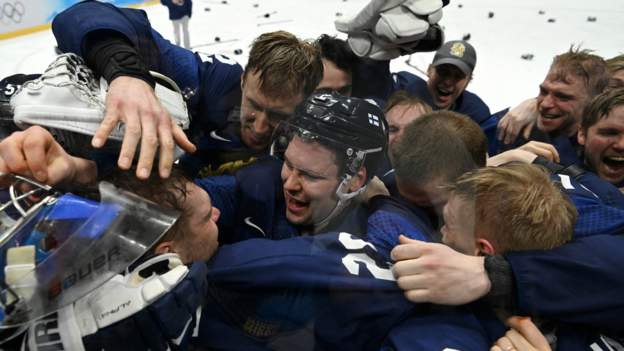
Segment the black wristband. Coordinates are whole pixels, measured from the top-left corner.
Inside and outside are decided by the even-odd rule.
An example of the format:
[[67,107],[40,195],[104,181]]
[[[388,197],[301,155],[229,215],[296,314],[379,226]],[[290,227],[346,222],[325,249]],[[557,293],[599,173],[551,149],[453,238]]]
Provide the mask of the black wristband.
[[541,156],[538,156],[534,159],[533,164],[539,165],[545,167],[551,174],[560,173],[564,168],[564,167],[545,158]]
[[116,32],[106,31],[98,31],[88,35],[85,41],[84,49],[86,62],[89,67],[93,68],[96,73],[104,78],[109,83],[114,79],[120,76],[129,76],[143,80],[151,86],[155,88],[155,82],[149,72],[148,67],[144,64],[136,50],[125,38]]
[[492,307],[504,309],[507,311],[515,311],[515,285],[510,264],[503,256],[499,255],[491,256],[486,254],[485,258],[484,265],[487,274],[491,283],[491,290],[486,294],[485,299]]

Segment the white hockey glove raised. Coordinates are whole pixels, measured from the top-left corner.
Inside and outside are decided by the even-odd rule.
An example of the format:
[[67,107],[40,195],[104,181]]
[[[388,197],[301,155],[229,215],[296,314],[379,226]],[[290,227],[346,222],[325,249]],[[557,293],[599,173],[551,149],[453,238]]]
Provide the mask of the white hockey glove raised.
[[354,16],[339,19],[335,21],[336,30],[349,34],[348,41],[351,48],[358,56],[367,57],[378,60],[390,60],[399,56],[415,52],[434,51],[438,49],[444,41],[443,31],[437,24],[442,17],[443,0],[372,0]]

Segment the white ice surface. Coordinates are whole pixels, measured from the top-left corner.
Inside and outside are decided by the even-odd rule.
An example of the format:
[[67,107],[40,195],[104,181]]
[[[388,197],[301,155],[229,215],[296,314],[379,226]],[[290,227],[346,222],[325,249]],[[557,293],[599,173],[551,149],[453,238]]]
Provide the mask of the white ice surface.
[[[624,52],[624,33],[621,20],[624,16],[624,0],[524,0],[520,1],[502,0],[470,0],[466,1],[453,1],[445,8],[443,22],[447,40],[461,39],[464,34],[471,33],[470,42],[477,48],[478,58],[473,80],[467,88],[481,96],[493,112],[535,95],[554,55],[565,51],[573,44],[578,44],[608,58]],[[293,32],[303,38],[315,38],[324,33],[336,33],[332,22],[338,14],[349,15],[364,5],[367,0],[227,0],[225,4],[220,0],[195,0],[193,17],[190,22],[191,44],[197,51],[226,54],[244,64],[249,44],[254,37],[263,32],[281,29]],[[16,38],[0,41],[0,78],[15,73],[40,73],[54,57],[54,39],[50,30]],[[167,38],[174,38],[165,6],[153,5],[145,7],[152,24]],[[432,58],[432,53],[414,54],[411,61],[424,72]],[[392,70],[408,70],[418,73],[415,69],[404,64],[408,57],[403,57],[392,61]],[[534,54],[531,61],[521,59],[522,54]],[[243,49],[243,55],[234,55],[234,49]],[[596,22],[586,21],[589,16],[596,17]],[[215,37],[220,37],[220,43],[215,43]],[[494,16],[489,19],[488,12],[493,12]],[[555,22],[549,23],[548,18],[553,18]]]

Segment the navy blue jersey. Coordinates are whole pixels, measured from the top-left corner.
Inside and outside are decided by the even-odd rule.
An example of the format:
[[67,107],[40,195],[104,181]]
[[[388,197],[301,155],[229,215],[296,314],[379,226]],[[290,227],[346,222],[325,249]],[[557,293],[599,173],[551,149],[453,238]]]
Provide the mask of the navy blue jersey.
[[64,52],[72,52],[84,57],[83,44],[86,37],[94,31],[103,30],[113,31],[127,39],[137,50],[141,58],[150,69],[161,73],[174,80],[186,96],[188,107],[192,117],[191,130],[203,131],[206,135],[210,131],[225,126],[228,114],[236,104],[240,104],[240,77],[243,69],[233,60],[221,55],[206,55],[195,53],[170,43],[152,28],[145,12],[137,9],[118,8],[113,5],[96,1],[87,0],[71,7],[57,15],[51,25],[60,50]]
[[[299,229],[287,221],[281,176],[282,161],[273,157],[263,157],[252,164],[239,170],[234,176],[216,176],[196,180],[197,184],[208,192],[215,207],[221,209],[221,215],[217,223],[223,235],[219,238],[222,243],[231,243],[253,238],[283,239],[300,235]],[[366,207],[354,201],[324,227],[325,230],[338,231],[345,231],[365,237],[378,247],[383,257],[389,260],[389,252],[398,242],[398,235],[402,234],[417,240],[430,241],[434,231],[427,217],[418,212],[411,212],[401,203],[389,197],[378,196],[372,199],[371,203]]]
[[504,255],[510,264],[513,271],[516,285],[517,301],[519,313],[543,318],[553,321],[593,326],[602,330],[620,332],[624,331],[624,325],[621,318],[624,312],[624,275],[621,270],[624,265],[624,257],[621,253],[624,248],[624,235],[593,235],[573,239],[573,241],[555,249],[542,251],[509,252]]
[[[547,143],[553,145],[559,154],[561,165],[566,166],[577,164],[578,165],[582,165],[582,159],[580,159],[580,147],[578,143],[576,133],[572,136],[558,135],[551,133],[546,133],[538,129],[537,124],[533,128],[528,138],[524,138],[521,134],[512,144],[503,144],[499,141],[496,142],[497,148],[488,148],[489,155],[495,155],[502,152],[516,148],[525,144],[530,141],[537,141]],[[504,116],[508,109],[506,109],[495,114],[497,121]],[[492,135],[495,136],[496,129],[492,128],[493,132]],[[488,133],[488,138],[490,138],[490,133]]]
[[[551,175],[551,180],[560,185],[560,189],[565,193],[575,206],[578,212],[578,216],[574,228],[574,237],[587,236],[601,234],[611,234],[613,235],[624,234],[624,209],[613,206],[605,201],[598,195],[603,193],[603,188],[608,186],[612,188],[609,183],[597,181],[593,183],[587,182],[588,186],[578,181],[567,175],[561,174]],[[595,180],[588,174],[587,179]],[[607,200],[612,201],[608,197]],[[620,194],[622,198],[624,195]]]
[[[468,116],[483,128],[483,125],[487,122],[491,115],[489,108],[477,95],[468,91],[464,91],[456,100],[449,110],[464,114]],[[433,104],[433,100],[427,88],[427,82],[421,78],[411,73],[404,71],[393,74],[394,78],[394,91],[399,90],[404,90],[421,98],[435,110],[438,108]]]
[[249,148],[240,140],[240,123],[230,123],[223,129],[212,131],[202,137],[196,145],[197,151],[192,154],[186,154],[180,159],[180,164],[190,178],[203,178],[211,176],[224,175],[233,175],[241,168],[252,163],[258,158],[267,154],[265,150],[260,151]]
[[170,0],[161,0],[161,4],[165,5],[169,11],[169,20],[176,20],[180,19],[185,16],[191,17],[192,13],[192,0],[181,0],[181,4],[177,4]]
[[[403,345],[405,350],[441,350],[447,347],[468,350],[482,349],[490,343],[479,322],[467,315],[463,318],[450,318],[448,314],[439,313],[428,305],[413,304],[404,298],[403,293],[397,286],[390,268],[373,245],[354,236],[343,232],[273,241],[254,239],[222,247],[210,263],[208,277],[209,285],[207,306],[202,313],[197,337],[192,340],[194,345],[216,349],[239,350],[267,349],[268,345],[285,344],[290,336],[299,341],[298,345],[313,345],[314,350],[378,350],[393,327],[410,328],[412,332],[396,331],[388,343]],[[419,343],[408,347],[402,338],[414,338],[417,334]],[[419,318],[425,318],[439,327],[427,327],[428,323],[419,323]],[[444,337],[452,333],[457,339]],[[419,328],[428,332],[420,335]]]

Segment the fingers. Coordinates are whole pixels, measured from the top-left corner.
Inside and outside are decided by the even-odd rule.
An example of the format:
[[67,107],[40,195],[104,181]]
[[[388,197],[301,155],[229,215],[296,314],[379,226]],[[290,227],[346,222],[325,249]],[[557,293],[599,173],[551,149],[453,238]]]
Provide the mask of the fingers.
[[184,150],[190,153],[192,153],[196,151],[196,146],[189,140],[187,136],[184,132],[181,127],[174,123],[173,126],[173,137],[175,141],[175,143],[181,147]]
[[118,109],[117,111],[116,103],[113,103],[111,98],[107,97],[106,103],[105,116],[103,120],[94,135],[91,142],[93,147],[98,148],[102,147],[110,134],[116,126],[120,119]]
[[516,349],[514,345],[510,339],[505,335],[497,340],[494,347],[499,347],[495,350],[508,351],[516,351]]
[[167,178],[170,174],[172,165],[174,161],[174,147],[175,149],[174,138],[172,132],[172,121],[168,114],[161,114],[158,127],[158,135],[160,142],[159,172],[159,173],[162,178]]
[[[512,316],[506,320],[506,324],[530,343],[534,347],[539,350],[550,350],[550,346],[544,335],[532,321],[529,317]],[[518,339],[518,335],[514,334],[508,335],[515,344],[515,339]]]
[[38,181],[44,183],[48,181],[47,158],[46,156],[50,147],[54,140],[45,138],[43,134],[38,131],[40,130],[34,130],[33,132],[25,137],[23,144],[25,160],[31,175]]
[[558,152],[554,146],[550,144],[536,141],[531,141],[519,147],[519,149],[531,152],[535,154],[543,157],[551,161],[555,162],[559,162],[559,156]]
[[522,135],[527,141],[530,137],[530,135],[534,127],[536,122],[533,120],[524,127],[522,134]]
[[399,242],[402,244],[396,246],[391,252],[391,256],[394,261],[399,261],[403,260],[416,258],[421,256],[422,247],[426,244],[417,240],[408,239],[408,238],[400,234],[399,238]]

